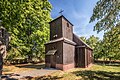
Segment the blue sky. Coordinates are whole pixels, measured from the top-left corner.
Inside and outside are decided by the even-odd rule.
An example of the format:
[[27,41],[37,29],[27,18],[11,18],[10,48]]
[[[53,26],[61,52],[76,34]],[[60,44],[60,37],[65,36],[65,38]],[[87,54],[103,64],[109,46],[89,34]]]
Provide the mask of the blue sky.
[[53,19],[58,17],[59,16],[61,15],[59,13],[61,9],[65,11],[62,13],[74,26],[73,29],[74,29],[74,33],[78,35],[79,36],[84,36],[88,38],[92,35],[94,35],[100,38],[101,39],[103,38],[103,34],[105,33],[101,32],[100,32],[98,35],[96,31],[93,31],[94,26],[96,22],[90,23],[89,22],[91,16],[93,12],[93,8],[95,7],[96,3],[98,0],[49,0],[53,7],[51,14],[51,15]]

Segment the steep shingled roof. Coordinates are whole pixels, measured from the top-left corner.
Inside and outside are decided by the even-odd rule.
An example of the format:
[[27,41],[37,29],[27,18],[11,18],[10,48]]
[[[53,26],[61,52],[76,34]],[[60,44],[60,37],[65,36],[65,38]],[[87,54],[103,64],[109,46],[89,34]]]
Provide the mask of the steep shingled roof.
[[[84,46],[82,44],[84,44],[87,47],[91,49],[93,49],[85,42],[79,38],[78,36],[73,33],[73,40],[77,44],[77,46]],[[83,43],[81,44],[81,43]],[[76,41],[77,40],[77,41]]]

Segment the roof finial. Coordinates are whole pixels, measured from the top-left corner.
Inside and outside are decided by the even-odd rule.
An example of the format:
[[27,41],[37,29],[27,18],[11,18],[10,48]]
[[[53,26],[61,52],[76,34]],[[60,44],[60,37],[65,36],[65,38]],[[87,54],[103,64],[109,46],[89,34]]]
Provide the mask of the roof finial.
[[59,14],[63,15],[62,14],[64,10],[61,9],[59,13]]

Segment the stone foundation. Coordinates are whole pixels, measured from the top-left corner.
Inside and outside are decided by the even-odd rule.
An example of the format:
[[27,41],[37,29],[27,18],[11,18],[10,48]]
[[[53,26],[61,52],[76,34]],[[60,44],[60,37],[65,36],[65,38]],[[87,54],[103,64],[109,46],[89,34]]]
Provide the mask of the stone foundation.
[[71,69],[75,67],[74,64],[74,63],[71,64],[63,65],[63,71],[65,71]]
[[63,70],[63,64],[56,64],[56,68],[59,69]]
[[[65,71],[70,69],[75,68],[74,63],[70,64],[64,64],[66,65],[62,64],[56,64],[55,68],[58,69]],[[86,66],[82,67],[79,68],[88,68],[92,66],[93,64],[92,63]],[[46,67],[51,68],[51,64],[50,63],[46,63],[45,66]]]
[[92,66],[94,64],[90,63],[88,66],[88,68]]
[[74,68],[74,63],[70,64],[65,64],[67,65],[61,64],[56,64],[56,68],[59,69],[60,69],[64,71]]
[[84,67],[84,68],[88,68],[92,66],[92,63],[89,64]]

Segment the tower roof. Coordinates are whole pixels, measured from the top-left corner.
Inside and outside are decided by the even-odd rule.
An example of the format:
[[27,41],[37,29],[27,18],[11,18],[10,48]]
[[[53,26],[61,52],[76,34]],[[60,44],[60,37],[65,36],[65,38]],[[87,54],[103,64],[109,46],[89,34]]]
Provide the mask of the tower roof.
[[63,18],[73,26],[73,24],[66,18],[62,15],[54,19],[50,22],[48,23],[51,23],[57,20],[58,19]]

